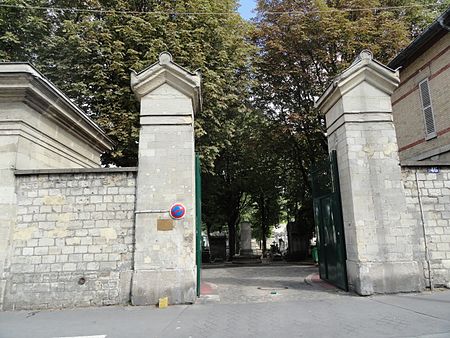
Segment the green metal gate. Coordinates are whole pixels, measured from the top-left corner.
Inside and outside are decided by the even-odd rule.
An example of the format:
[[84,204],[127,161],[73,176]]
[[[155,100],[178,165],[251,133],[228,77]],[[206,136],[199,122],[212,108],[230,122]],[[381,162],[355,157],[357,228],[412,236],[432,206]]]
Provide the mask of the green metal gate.
[[337,163],[336,151],[332,151],[328,160],[323,165],[312,172],[311,176],[312,182],[313,198],[314,216],[317,233],[317,243],[319,251],[319,270],[321,278],[344,290],[348,291],[347,275],[346,268],[346,253],[344,232]]
[[196,208],[196,254],[197,276],[197,297],[201,296],[200,295],[201,279],[202,247],[202,223],[201,218],[202,214],[201,207],[202,200],[201,195],[201,164],[200,159],[198,154],[196,154],[195,163],[195,190],[196,202],[195,200]]

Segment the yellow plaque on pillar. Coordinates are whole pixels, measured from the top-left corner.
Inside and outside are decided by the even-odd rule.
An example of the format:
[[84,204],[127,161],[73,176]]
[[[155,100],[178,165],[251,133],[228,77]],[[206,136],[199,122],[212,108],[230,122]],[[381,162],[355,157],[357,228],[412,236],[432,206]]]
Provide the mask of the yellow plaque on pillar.
[[157,222],[157,230],[160,231],[168,231],[173,230],[174,226],[174,221],[171,219],[158,219]]

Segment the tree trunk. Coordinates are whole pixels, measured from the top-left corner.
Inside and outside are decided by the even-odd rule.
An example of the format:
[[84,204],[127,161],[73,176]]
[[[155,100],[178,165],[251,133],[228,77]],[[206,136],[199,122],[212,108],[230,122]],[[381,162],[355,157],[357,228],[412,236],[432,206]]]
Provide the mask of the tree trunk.
[[266,235],[267,237],[266,220],[266,205],[264,196],[261,192],[259,199],[259,203],[261,219],[261,230],[263,249],[262,247],[263,256],[266,257],[267,247],[267,240]]
[[267,248],[267,244],[266,231],[263,227],[262,232],[262,249],[263,255],[264,257],[266,256]]
[[229,204],[232,211],[230,214],[227,222],[229,235],[229,255],[228,259],[231,261],[236,253],[236,227],[240,220],[240,201],[241,195],[238,195],[235,199],[231,200]]

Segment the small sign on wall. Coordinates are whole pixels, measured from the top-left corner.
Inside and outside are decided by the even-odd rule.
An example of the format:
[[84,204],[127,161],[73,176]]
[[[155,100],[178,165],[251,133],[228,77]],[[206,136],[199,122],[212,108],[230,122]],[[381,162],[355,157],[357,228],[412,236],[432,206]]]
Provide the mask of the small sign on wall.
[[177,203],[172,205],[169,212],[170,212],[170,217],[175,220],[183,219],[186,213],[186,209],[184,205],[180,203]]
[[440,171],[441,170],[437,167],[431,167],[427,169],[427,172],[430,173],[439,173]]
[[174,226],[174,221],[171,219],[158,219],[157,222],[157,231],[168,231],[173,230]]

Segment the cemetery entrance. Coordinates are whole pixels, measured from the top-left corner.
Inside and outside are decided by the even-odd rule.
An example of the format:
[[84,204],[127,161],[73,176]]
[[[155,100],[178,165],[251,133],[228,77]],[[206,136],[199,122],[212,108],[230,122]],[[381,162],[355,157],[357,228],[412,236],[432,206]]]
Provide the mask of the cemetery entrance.
[[348,290],[346,266],[346,253],[340,194],[338,173],[336,151],[332,151],[329,158],[324,164],[313,171],[311,175],[313,194],[313,200],[314,216],[317,232],[317,237],[319,252],[319,270],[321,278],[342,289]]

